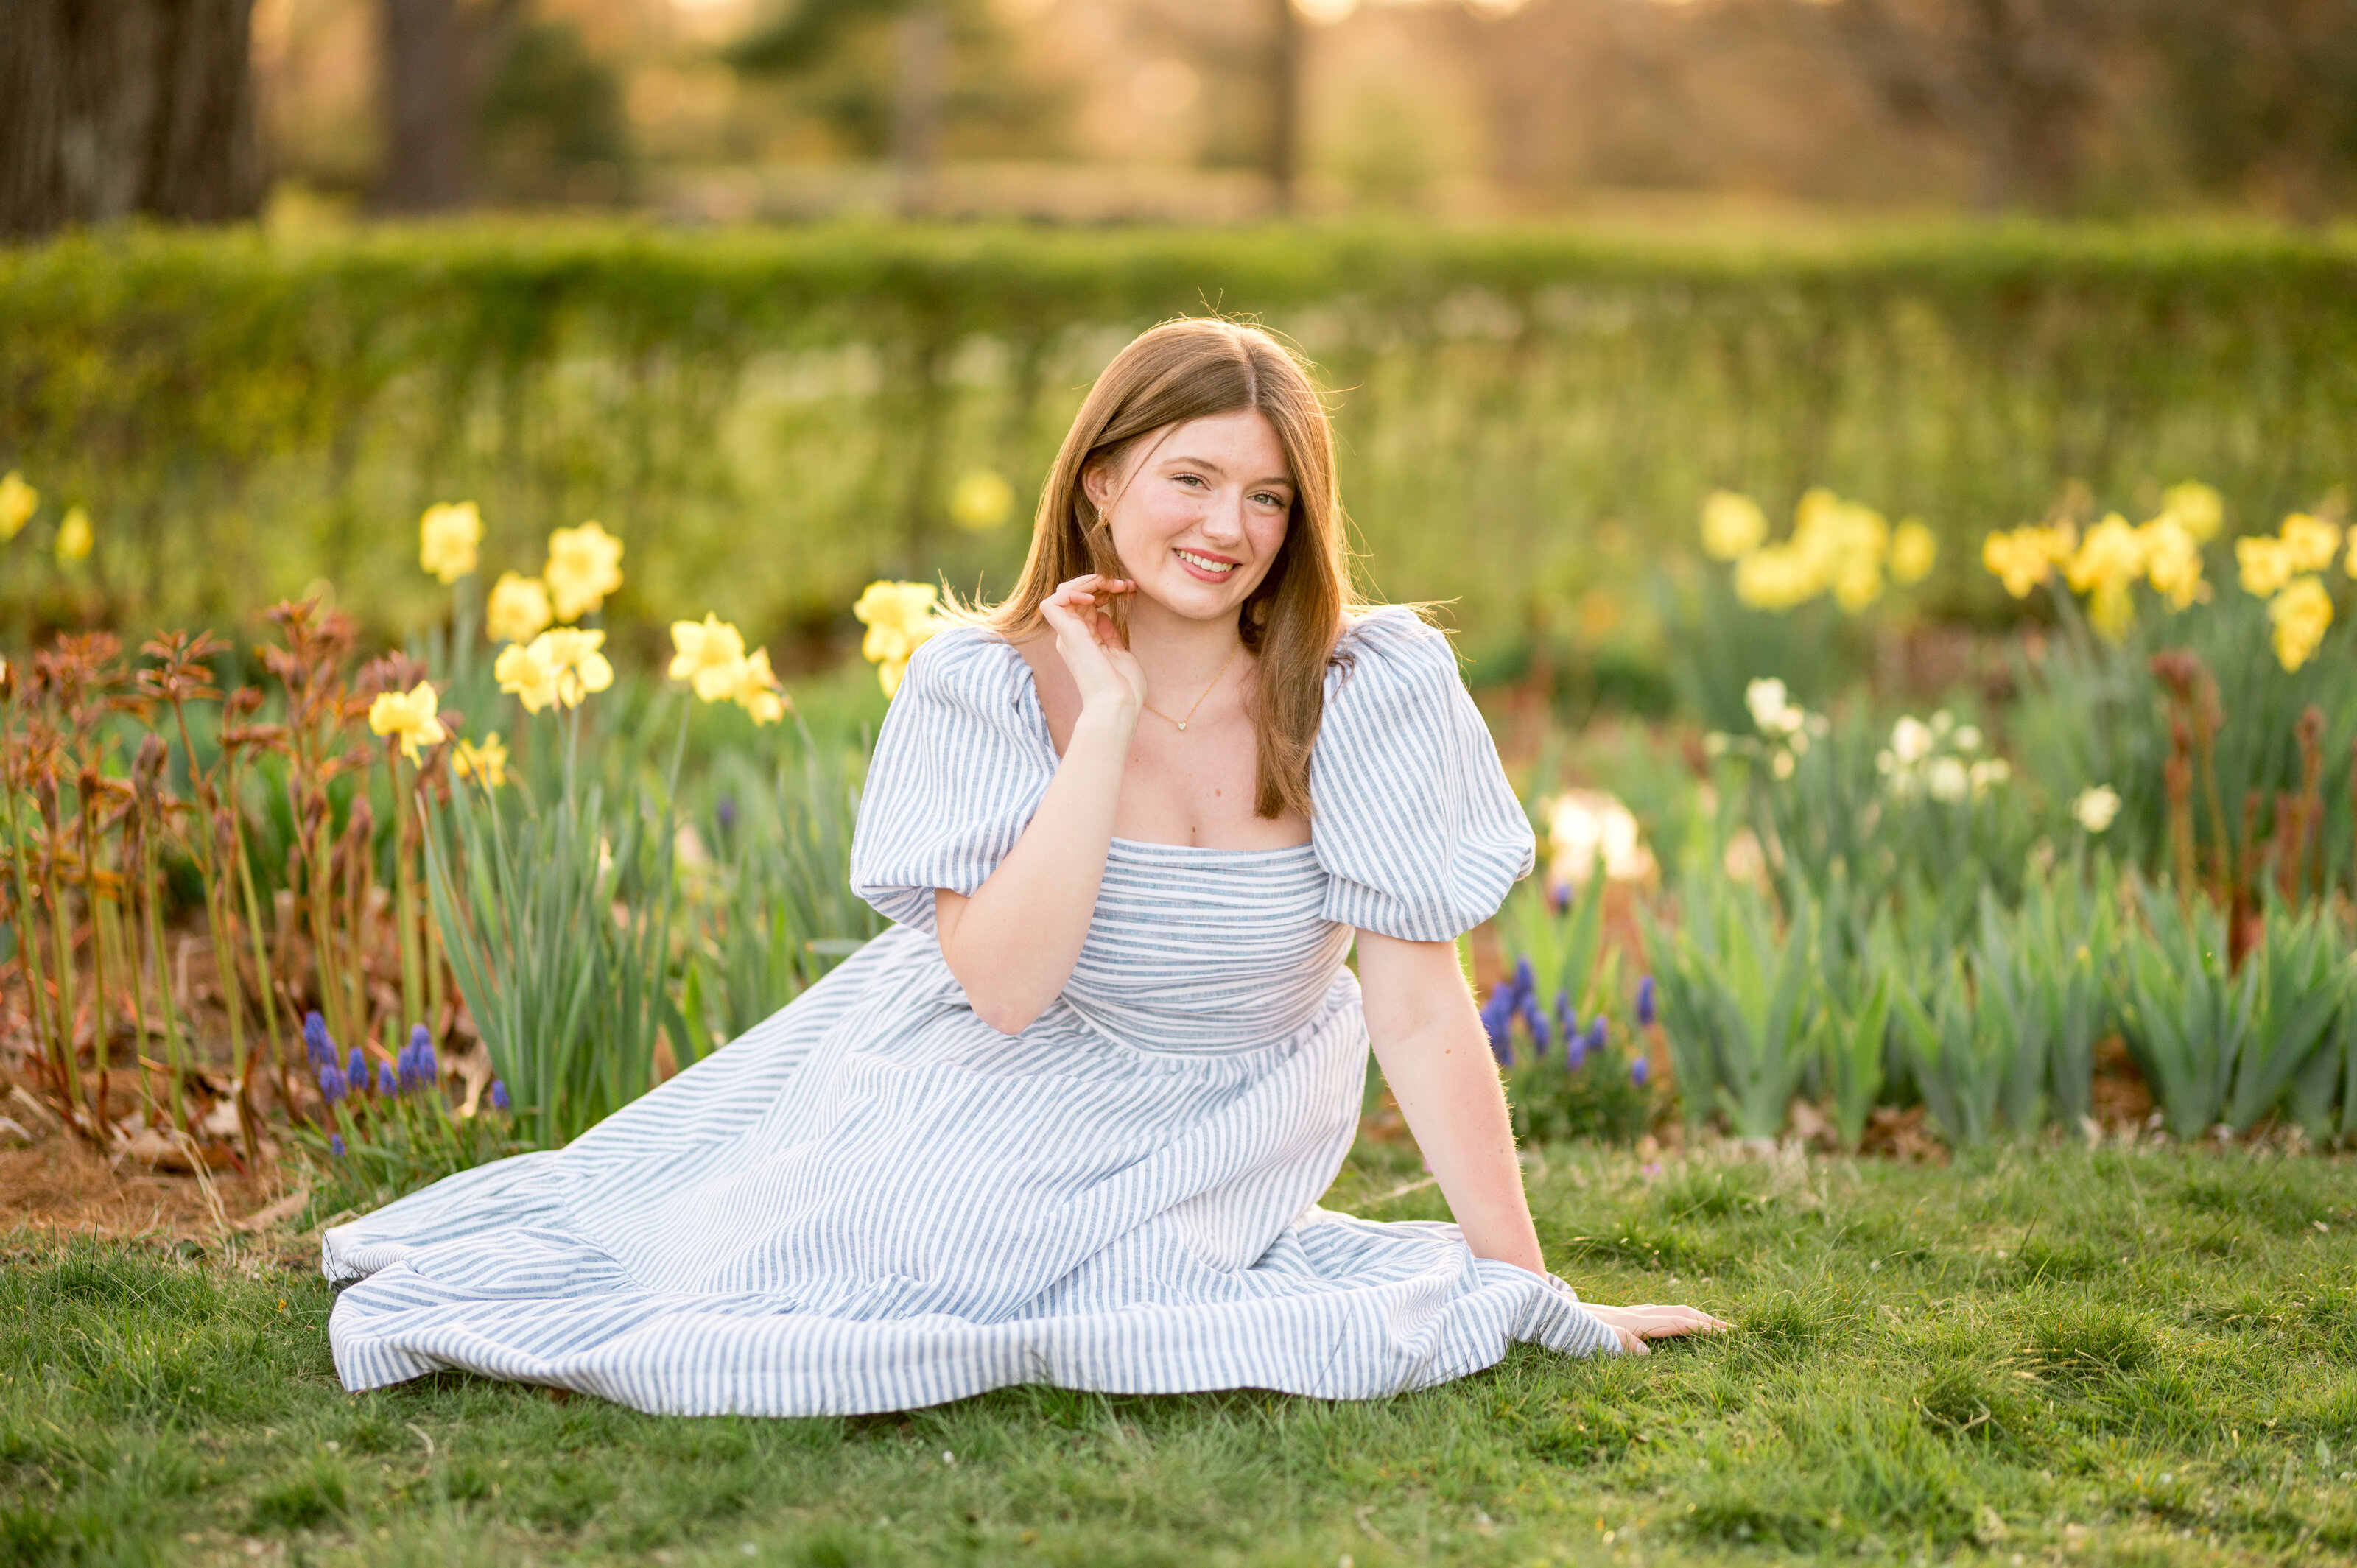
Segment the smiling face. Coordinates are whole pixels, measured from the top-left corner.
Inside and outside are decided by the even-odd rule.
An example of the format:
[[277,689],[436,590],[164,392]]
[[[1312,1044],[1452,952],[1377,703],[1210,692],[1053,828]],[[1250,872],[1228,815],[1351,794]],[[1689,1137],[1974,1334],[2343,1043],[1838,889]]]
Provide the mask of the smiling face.
[[1232,618],[1268,575],[1285,541],[1296,489],[1282,445],[1265,415],[1247,409],[1184,423],[1142,440],[1118,467],[1092,468],[1082,478],[1091,502],[1103,511],[1125,574],[1136,583],[1140,600],[1189,620]]

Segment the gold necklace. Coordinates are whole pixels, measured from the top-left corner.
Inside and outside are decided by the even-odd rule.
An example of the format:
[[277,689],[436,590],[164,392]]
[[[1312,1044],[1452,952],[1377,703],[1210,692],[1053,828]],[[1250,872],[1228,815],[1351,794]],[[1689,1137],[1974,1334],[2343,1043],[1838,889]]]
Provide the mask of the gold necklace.
[[1183,717],[1174,718],[1141,700],[1141,704],[1146,711],[1174,724],[1178,731],[1183,733],[1196,712],[1220,682],[1242,646],[1240,639],[1214,676],[1213,680],[1188,710]]

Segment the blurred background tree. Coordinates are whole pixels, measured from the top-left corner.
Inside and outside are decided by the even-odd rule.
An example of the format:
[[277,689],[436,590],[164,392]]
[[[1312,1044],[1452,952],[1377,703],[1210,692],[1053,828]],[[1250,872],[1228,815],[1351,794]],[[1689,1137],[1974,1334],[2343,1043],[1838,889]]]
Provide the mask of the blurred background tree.
[[251,217],[260,206],[264,188],[256,137],[249,27],[253,0],[9,0],[0,7],[0,236],[33,236],[70,224],[99,221],[137,214],[199,222]]
[[0,12],[0,219],[13,233],[136,212],[194,220],[251,214],[273,189],[305,209],[430,211],[480,205],[634,206],[704,220],[866,211],[1207,220],[1376,209],[1468,219],[1521,214],[2025,209],[2067,215],[2252,210],[2313,222],[2345,210],[2357,189],[2357,6],[2345,0],[19,0]]
[[2065,214],[2250,209],[2311,221],[2345,209],[2357,185],[2357,7],[2343,0],[255,0],[254,30],[266,174],[294,193],[393,207],[492,203],[635,205],[702,220],[867,211],[1209,220],[1375,209],[1467,218],[1523,214],[2023,209]]

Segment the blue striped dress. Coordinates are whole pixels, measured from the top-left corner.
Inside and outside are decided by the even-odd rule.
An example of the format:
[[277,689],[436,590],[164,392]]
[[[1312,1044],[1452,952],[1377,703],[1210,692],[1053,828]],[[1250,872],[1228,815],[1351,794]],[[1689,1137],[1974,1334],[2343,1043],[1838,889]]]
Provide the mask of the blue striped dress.
[[1028,665],[1008,644],[975,628],[941,634],[918,653],[878,738],[852,854],[855,888],[898,924],[771,1018],[565,1147],[467,1171],[324,1235],[324,1272],[346,1281],[329,1326],[339,1375],[355,1391],[449,1368],[585,1391],[652,1412],[803,1414],[912,1409],[1028,1380],[1120,1393],[1255,1387],[1351,1400],[1415,1389],[1489,1367],[1518,1338],[1581,1355],[1615,1344],[1561,1282],[1473,1255],[1451,1224],[1369,1222],[1318,1206],[1352,1144],[1368,1055],[1366,1023],[1345,957],[1355,929],[1420,940],[1449,940],[1488,916],[1533,860],[1532,836],[1443,637],[1397,608],[1366,617],[1344,637],[1313,758],[1313,841],[1294,849],[1233,852],[1114,840],[1086,944],[1061,1000],[1019,1036],[1003,1036],[974,1015],[931,931],[934,888],[973,893],[1019,838],[1058,763]]

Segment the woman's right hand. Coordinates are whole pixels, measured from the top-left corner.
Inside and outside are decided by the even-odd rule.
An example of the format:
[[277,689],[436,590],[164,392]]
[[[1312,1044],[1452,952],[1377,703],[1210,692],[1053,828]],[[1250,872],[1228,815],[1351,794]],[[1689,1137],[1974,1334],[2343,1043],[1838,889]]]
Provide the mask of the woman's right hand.
[[1114,711],[1132,722],[1143,707],[1146,686],[1144,671],[1103,609],[1113,596],[1135,592],[1135,583],[1089,573],[1064,583],[1040,605],[1041,615],[1055,634],[1058,653],[1079,691],[1083,711]]
[[1611,1307],[1583,1302],[1583,1307],[1614,1332],[1625,1352],[1641,1355],[1650,1354],[1650,1339],[1699,1334],[1717,1334],[1728,1331],[1733,1326],[1700,1309],[1683,1305],[1660,1305],[1649,1304],[1628,1307]]

